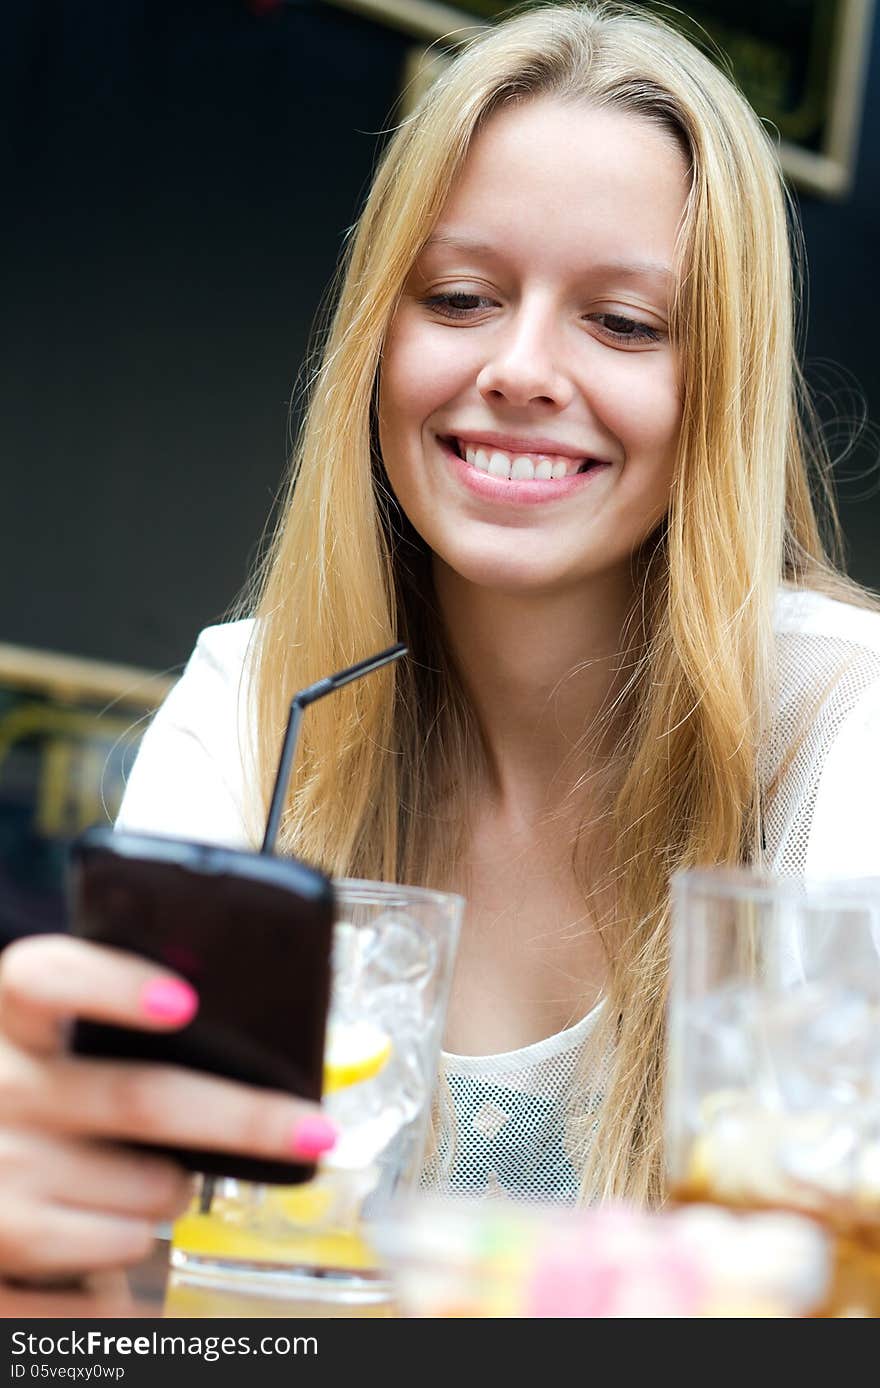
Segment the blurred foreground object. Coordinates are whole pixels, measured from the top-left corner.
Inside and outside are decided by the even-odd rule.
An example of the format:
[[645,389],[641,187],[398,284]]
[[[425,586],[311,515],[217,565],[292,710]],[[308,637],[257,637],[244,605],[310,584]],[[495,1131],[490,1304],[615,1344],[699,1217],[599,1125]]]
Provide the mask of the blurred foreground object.
[[788,1214],[735,1215],[710,1207],[692,1206],[660,1214],[642,1213],[621,1204],[580,1210],[424,1200],[401,1206],[395,1219],[380,1227],[380,1247],[391,1268],[402,1313],[414,1317],[537,1318],[803,1317],[822,1313],[830,1281],[830,1242],[811,1220]]

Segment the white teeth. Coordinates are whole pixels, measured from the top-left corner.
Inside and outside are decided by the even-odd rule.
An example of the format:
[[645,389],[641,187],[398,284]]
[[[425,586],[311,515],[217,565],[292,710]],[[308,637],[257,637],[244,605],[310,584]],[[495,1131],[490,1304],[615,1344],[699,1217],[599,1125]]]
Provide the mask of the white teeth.
[[488,471],[489,461],[487,453],[483,449],[478,449],[472,445],[467,445],[464,449],[465,458],[468,463],[480,470]]
[[507,455],[501,452],[493,452],[489,459],[488,470],[490,476],[509,479],[511,475],[511,465],[510,460]]
[[579,470],[578,460],[558,457],[554,459],[548,456],[519,454],[512,458],[502,450],[490,450],[471,444],[459,443],[459,451],[470,465],[495,477],[513,480],[544,480],[559,479],[576,474]]

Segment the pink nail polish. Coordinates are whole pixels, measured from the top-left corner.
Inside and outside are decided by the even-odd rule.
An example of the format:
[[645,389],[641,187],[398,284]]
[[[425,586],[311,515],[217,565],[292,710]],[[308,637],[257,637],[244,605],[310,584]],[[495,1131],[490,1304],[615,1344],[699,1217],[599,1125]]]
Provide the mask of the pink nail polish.
[[289,1147],[295,1156],[308,1160],[313,1160],[334,1147],[338,1137],[338,1130],[330,1120],[321,1115],[317,1114],[301,1118],[294,1126],[289,1137]]
[[141,993],[140,1002],[142,1009],[150,1018],[184,1025],[192,1019],[198,1008],[198,996],[193,988],[185,982],[173,979],[156,979],[146,985]]

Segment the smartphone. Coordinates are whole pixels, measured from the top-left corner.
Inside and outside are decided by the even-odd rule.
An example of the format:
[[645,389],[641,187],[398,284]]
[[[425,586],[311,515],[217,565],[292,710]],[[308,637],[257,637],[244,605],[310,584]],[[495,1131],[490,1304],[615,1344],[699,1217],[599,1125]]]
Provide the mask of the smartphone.
[[[329,997],[334,901],[331,879],[299,860],[102,827],[88,830],[72,845],[69,875],[70,927],[76,936],[150,959],[187,979],[199,993],[200,1007],[192,1023],[171,1033],[156,1033],[77,1019],[70,1042],[76,1054],[178,1065],[318,1101],[322,1091],[324,1036]],[[269,1184],[298,1184],[315,1175],[314,1165],[265,1160],[249,1154],[137,1144],[172,1157],[189,1170]]]

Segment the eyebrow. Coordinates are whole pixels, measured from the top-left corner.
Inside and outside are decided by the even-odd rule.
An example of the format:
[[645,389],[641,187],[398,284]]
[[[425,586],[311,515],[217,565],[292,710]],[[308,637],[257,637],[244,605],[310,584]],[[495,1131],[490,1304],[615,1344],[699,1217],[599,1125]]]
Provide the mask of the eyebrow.
[[[640,260],[621,260],[607,261],[592,265],[589,271],[591,275],[614,276],[620,279],[631,280],[649,278],[670,286],[675,278],[671,267],[662,262],[648,259]],[[497,258],[500,253],[491,244],[465,236],[443,233],[437,233],[428,238],[423,249],[427,251],[436,247],[444,247],[486,257]]]

